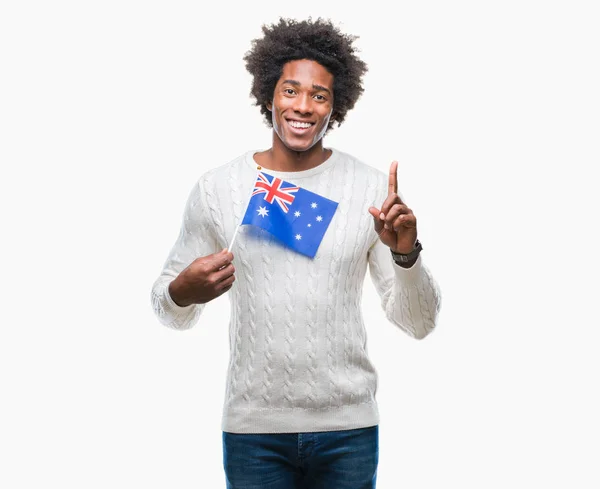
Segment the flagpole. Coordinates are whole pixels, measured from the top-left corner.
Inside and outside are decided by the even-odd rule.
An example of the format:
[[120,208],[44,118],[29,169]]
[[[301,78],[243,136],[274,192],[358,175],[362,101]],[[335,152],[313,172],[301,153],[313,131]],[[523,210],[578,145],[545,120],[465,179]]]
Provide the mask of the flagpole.
[[229,252],[232,248],[239,229],[241,225],[241,224],[242,223],[238,224],[234,232],[234,234],[230,244],[227,249]]
[[[228,247],[227,248],[228,251],[231,251],[240,227],[241,227],[241,221],[237,226],[234,232],[234,234],[230,243]],[[257,175],[262,168],[261,166],[257,166]],[[256,177],[254,181],[255,183],[256,181]],[[246,206],[247,207],[248,203]],[[243,221],[243,216],[242,219]]]

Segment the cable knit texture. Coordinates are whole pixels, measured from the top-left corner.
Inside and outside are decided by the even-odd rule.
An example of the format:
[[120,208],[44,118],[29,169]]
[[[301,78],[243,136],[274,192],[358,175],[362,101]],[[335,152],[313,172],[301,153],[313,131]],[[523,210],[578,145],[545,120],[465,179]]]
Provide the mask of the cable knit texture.
[[[434,329],[441,302],[438,285],[420,257],[409,270],[394,264],[389,250],[376,236],[368,207],[382,205],[387,193],[387,175],[334,148],[330,158],[316,168],[298,172],[268,172],[340,203],[314,260],[290,250],[264,230],[251,226],[241,226],[233,248],[236,280],[228,293],[230,300],[230,358],[221,429],[235,433],[284,433],[343,430],[373,426],[380,421],[376,402],[377,376],[367,352],[367,340],[361,308],[362,289],[367,267],[382,301],[382,306],[388,319],[412,337],[422,339]],[[151,299],[153,310],[162,324],[175,329],[188,329],[198,322],[204,305],[177,306],[168,294],[168,285],[192,260],[227,248],[244,213],[255,181],[257,165],[251,151],[231,162],[204,174],[193,188],[187,201],[180,234],[152,288]]]

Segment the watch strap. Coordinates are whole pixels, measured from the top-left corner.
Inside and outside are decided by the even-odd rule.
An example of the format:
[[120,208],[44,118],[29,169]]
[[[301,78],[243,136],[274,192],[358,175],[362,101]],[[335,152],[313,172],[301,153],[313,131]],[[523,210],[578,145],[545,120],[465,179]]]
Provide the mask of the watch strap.
[[395,262],[402,264],[407,263],[416,259],[419,255],[423,248],[419,240],[417,239],[414,246],[413,250],[407,254],[396,253],[390,250],[393,258]]

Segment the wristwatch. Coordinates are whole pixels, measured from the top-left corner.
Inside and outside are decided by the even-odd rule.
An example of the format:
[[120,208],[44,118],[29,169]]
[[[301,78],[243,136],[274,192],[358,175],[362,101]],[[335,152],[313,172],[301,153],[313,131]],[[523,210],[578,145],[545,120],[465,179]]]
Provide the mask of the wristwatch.
[[414,246],[413,250],[407,254],[395,253],[390,249],[394,261],[400,264],[404,264],[411,261],[415,260],[421,252],[423,248],[419,240],[417,239]]

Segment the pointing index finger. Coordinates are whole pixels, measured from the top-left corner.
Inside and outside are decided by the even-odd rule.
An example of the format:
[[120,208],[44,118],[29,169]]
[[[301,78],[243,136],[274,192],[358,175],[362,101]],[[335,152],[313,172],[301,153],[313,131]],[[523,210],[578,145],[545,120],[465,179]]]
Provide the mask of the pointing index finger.
[[389,177],[388,194],[389,195],[393,193],[397,193],[398,189],[397,172],[398,163],[397,161],[393,161],[390,167],[389,173]]

